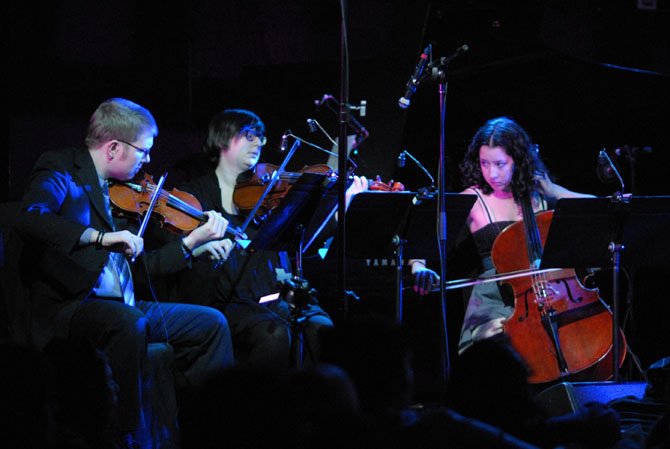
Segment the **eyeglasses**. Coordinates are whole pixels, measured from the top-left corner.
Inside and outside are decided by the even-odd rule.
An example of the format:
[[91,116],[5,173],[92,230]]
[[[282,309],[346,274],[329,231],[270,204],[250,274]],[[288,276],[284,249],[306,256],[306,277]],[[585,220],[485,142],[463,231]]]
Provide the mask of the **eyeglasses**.
[[240,131],[240,134],[245,136],[248,141],[252,142],[256,139],[254,138],[259,138],[260,142],[260,145],[263,146],[267,143],[267,138],[262,134],[252,128],[245,128]]
[[148,158],[150,155],[150,149],[141,148],[136,146],[129,142],[119,139],[115,139],[120,142],[130,146],[136,150],[142,153],[142,158]]

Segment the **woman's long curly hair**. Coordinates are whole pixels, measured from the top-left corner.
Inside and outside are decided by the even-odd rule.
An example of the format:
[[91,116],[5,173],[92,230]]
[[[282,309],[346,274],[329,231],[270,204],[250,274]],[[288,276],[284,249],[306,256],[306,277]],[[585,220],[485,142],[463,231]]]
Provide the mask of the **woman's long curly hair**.
[[547,173],[545,166],[541,160],[537,149],[524,129],[511,119],[506,117],[498,117],[488,121],[476,132],[460,165],[464,186],[477,186],[486,194],[492,193],[492,188],[485,180],[481,171],[479,155],[481,146],[486,145],[492,147],[498,146],[504,148],[507,154],[512,157],[514,164],[514,170],[511,183],[511,190],[516,201],[536,191],[534,177],[536,173]]

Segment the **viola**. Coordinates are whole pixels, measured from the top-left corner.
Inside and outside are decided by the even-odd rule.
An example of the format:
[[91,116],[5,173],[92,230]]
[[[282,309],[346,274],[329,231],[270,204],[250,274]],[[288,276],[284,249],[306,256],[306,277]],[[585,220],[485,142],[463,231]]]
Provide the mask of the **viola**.
[[[161,226],[177,234],[185,235],[209,219],[203,212],[201,204],[195,196],[177,189],[167,190],[161,188],[152,213],[152,217],[160,221]],[[110,201],[117,214],[128,216],[144,216],[149,206],[152,198],[156,190],[156,186],[151,175],[142,172],[133,180],[128,182],[114,181],[109,186]],[[245,235],[238,229],[229,225],[226,230],[226,234],[237,239],[246,239]]]
[[381,179],[381,178],[378,174],[375,179],[369,182],[368,190],[375,191],[396,192],[405,191],[405,185],[397,181],[391,180],[385,184]]
[[[254,208],[264,193],[268,184],[277,171],[278,166],[270,163],[258,163],[251,174],[243,174],[236,184],[233,194],[233,201],[240,211],[249,211]],[[261,206],[256,213],[256,216],[261,217],[266,216],[268,212],[276,208],[291,188],[303,173],[311,173],[324,174],[331,177],[334,177],[334,172],[327,164],[318,164],[316,165],[306,166],[298,172],[286,172],[279,173],[278,178],[272,189],[265,197]]]
[[[233,194],[233,202],[242,212],[247,212],[255,208],[265,192],[266,188],[277,172],[278,166],[273,164],[265,163],[258,163],[252,173],[243,174],[236,184]],[[303,173],[309,173],[324,174],[333,182],[337,180],[337,173],[326,164],[318,164],[303,167],[299,172],[283,172],[278,174],[278,179],[257,210],[255,216],[262,220],[270,212],[275,209],[297,181]],[[375,180],[371,180],[369,184],[369,190],[384,191],[403,191],[404,187],[403,183],[391,181],[385,184],[378,175]]]
[[[530,371],[529,382],[534,383],[543,383],[566,378],[575,381],[584,380],[606,380],[612,375],[612,332],[613,320],[611,312],[599,296],[597,289],[587,289],[581,284],[573,268],[553,270],[539,270],[537,265],[542,256],[542,250],[553,215],[553,211],[544,211],[535,215],[528,199],[522,203],[523,220],[509,226],[499,234],[494,243],[491,254],[497,273],[508,273],[527,268],[530,274],[526,276],[515,276],[507,280],[514,293],[514,312],[503,324],[504,332],[509,336],[511,343],[528,365]],[[625,356],[625,338],[620,331],[620,338],[623,342],[620,358],[617,362],[620,367]]]

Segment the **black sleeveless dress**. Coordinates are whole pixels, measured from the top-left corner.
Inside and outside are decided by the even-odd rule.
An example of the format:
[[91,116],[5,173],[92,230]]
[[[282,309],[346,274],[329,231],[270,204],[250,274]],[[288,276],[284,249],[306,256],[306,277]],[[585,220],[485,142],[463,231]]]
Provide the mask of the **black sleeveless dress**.
[[[510,317],[513,311],[513,304],[505,303],[497,282],[488,282],[474,286],[467,304],[458,349],[460,353],[472,344],[474,340],[473,336],[479,327],[486,324],[495,319]],[[514,222],[509,220],[500,222],[491,222],[484,227],[473,233],[473,237],[480,256],[484,270],[483,275],[488,276],[496,273],[491,258],[491,249],[496,238],[503,229]]]
[[[476,333],[485,325],[496,319],[508,318],[514,311],[513,297],[506,301],[501,292],[497,282],[488,282],[474,286],[467,304],[460,337],[458,350],[460,354],[476,340]],[[489,220],[487,225],[473,233],[473,238],[482,262],[483,276],[489,276],[495,274],[495,269],[491,257],[491,249],[498,235],[508,226],[516,221],[495,221],[489,207],[478,189],[471,189],[476,193],[483,206]],[[546,201],[540,196],[540,204],[542,209],[546,209]]]

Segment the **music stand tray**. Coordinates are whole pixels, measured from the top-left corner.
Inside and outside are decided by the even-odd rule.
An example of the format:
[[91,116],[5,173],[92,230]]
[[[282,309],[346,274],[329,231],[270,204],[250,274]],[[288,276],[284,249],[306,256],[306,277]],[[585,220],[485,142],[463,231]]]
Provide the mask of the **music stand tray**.
[[327,175],[315,173],[302,173],[296,182],[277,208],[273,210],[266,221],[261,225],[247,249],[250,253],[259,250],[267,250],[284,251],[293,250],[300,244],[301,236],[296,234],[300,226],[307,226],[328,182]]
[[346,253],[348,257],[360,259],[389,258],[395,253],[394,238],[401,235],[406,224],[415,194],[410,192],[363,192],[354,196],[347,211],[346,222]]
[[[411,216],[404,234],[407,239],[405,255],[410,259],[418,259],[439,260],[439,252],[436,220],[437,196],[424,199],[412,209]],[[468,216],[476,200],[476,195],[455,193],[446,193],[447,236],[446,249],[449,253],[463,230]],[[434,235],[434,239],[427,238]]]
[[629,202],[620,203],[610,198],[596,198],[562,199],[557,202],[545,245],[540,268],[553,268],[572,267],[580,269],[584,268],[609,266],[611,255],[608,249],[610,241],[623,244],[622,260],[634,266],[648,266],[667,263],[668,248],[670,248],[670,235],[667,231],[670,227],[670,196],[631,197]]
[[622,256],[622,262],[637,268],[664,265],[668,264],[668,255],[670,244],[670,196],[646,196],[644,197],[633,197],[630,203],[629,212],[624,229],[623,243],[625,247]]
[[[394,237],[398,236],[406,241],[404,254],[407,258],[438,259],[438,246],[436,229],[436,198],[432,197],[417,200],[417,194],[412,192],[364,192],[354,196],[347,212],[347,246],[346,253],[349,257],[362,259],[389,258],[395,252]],[[476,199],[476,195],[469,195],[454,193],[447,193],[447,249],[452,248],[457,237],[465,224],[466,219]]]
[[610,198],[572,198],[559,200],[556,204],[544,247],[540,268],[563,268],[568,267],[579,269],[609,266],[611,256],[608,249],[610,242],[619,241],[622,235],[622,228],[626,207],[622,204],[613,203]]

